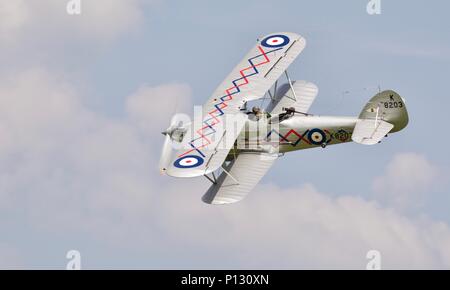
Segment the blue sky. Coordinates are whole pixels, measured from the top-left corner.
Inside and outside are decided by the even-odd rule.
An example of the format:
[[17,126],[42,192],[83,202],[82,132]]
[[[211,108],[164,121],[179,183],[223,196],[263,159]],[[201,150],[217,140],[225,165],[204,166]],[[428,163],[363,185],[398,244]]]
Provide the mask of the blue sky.
[[[83,0],[82,15],[70,16],[65,11],[66,0],[47,0],[38,2],[0,0],[0,129],[0,218],[0,268],[65,268],[67,250],[77,249],[81,252],[83,268],[365,268],[365,252],[374,248],[380,250],[386,268],[450,268],[449,162],[447,129],[449,103],[446,77],[450,74],[450,36],[447,29],[450,6],[447,1],[381,1],[381,15],[367,15],[365,1],[155,1]],[[162,138],[159,132],[167,127],[174,108],[192,114],[192,104],[201,105],[254,44],[257,37],[277,31],[293,31],[305,37],[308,45],[290,69],[291,78],[312,81],[319,86],[319,95],[311,109],[314,114],[357,115],[365,103],[381,88],[395,90],[406,99],[410,122],[407,128],[376,146],[350,144],[291,153],[278,161],[257,189],[240,204],[229,207],[214,207],[202,204],[200,198],[208,185],[206,180],[180,180],[162,176],[156,172]]]

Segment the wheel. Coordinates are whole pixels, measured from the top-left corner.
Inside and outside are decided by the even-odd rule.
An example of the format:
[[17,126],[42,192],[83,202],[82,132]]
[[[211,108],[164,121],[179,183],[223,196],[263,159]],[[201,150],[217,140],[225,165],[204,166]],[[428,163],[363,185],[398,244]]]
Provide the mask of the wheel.
[[323,148],[325,148],[327,145],[327,143],[322,143],[321,146]]

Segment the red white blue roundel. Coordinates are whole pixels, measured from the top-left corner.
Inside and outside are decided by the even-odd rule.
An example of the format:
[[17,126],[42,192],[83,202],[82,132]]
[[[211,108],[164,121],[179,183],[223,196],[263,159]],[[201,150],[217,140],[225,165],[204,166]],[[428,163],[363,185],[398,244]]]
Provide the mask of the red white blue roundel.
[[192,155],[188,155],[178,159],[174,162],[174,166],[178,168],[191,168],[199,166],[204,163],[204,159],[198,156]]
[[319,145],[323,144],[326,140],[326,136],[324,132],[322,130],[318,129],[313,129],[309,132],[308,137],[309,141],[313,144],[315,145]]
[[263,46],[268,47],[275,48],[284,46],[288,44],[290,40],[289,39],[287,36],[283,35],[279,34],[281,35],[275,35],[269,36],[262,40],[261,43]]

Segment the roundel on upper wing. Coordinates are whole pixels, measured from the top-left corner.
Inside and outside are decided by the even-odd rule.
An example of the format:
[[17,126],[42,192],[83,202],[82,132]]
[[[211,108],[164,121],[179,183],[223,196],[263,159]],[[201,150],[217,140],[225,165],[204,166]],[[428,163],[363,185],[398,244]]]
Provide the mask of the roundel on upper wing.
[[283,35],[279,34],[281,35],[272,35],[267,37],[261,41],[261,44],[266,47],[270,47],[274,48],[281,47],[287,45],[290,41],[290,40],[287,36]]
[[199,166],[204,163],[204,159],[198,156],[192,155],[188,155],[178,159],[174,162],[174,166],[178,168],[191,168]]
[[308,134],[308,139],[312,144],[316,145],[320,145],[326,142],[326,136],[324,132],[322,130],[318,129],[312,129]]

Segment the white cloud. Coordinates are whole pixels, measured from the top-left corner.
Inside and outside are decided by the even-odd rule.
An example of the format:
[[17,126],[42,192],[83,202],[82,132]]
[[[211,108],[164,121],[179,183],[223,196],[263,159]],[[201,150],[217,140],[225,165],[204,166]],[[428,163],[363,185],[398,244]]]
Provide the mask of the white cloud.
[[[450,250],[447,243],[450,238],[450,230],[447,224],[430,220],[408,218],[392,210],[383,208],[376,203],[352,196],[332,198],[308,184],[295,189],[283,189],[267,184],[258,187],[244,202],[230,206],[212,208],[194,204],[191,200],[196,197],[187,190],[172,194],[164,205],[162,221],[165,229],[170,232],[169,241],[181,239],[185,250],[192,251],[199,249],[197,267],[206,266],[219,267],[224,264],[242,268],[347,268],[364,269],[367,262],[365,255],[371,248],[382,252],[382,268],[450,268]],[[217,261],[207,261],[208,257]]]
[[9,1],[7,0],[0,0],[0,42],[9,42],[13,37],[26,23],[29,17],[29,8],[24,0]]
[[[73,88],[67,83],[44,70],[34,69],[17,75],[12,78],[0,81],[0,130],[2,137],[0,148],[2,197],[9,195],[13,197],[14,193],[27,194],[27,198],[36,199],[35,203],[60,202],[59,197],[69,193],[73,190],[91,190],[85,187],[93,186],[96,191],[99,186],[109,187],[110,182],[117,182],[114,177],[123,173],[118,180],[126,178],[131,180],[140,174],[132,170],[147,170],[147,164],[151,164],[148,150],[145,143],[141,142],[138,132],[125,121],[115,121],[88,110],[80,103]],[[48,200],[42,200],[41,194],[47,194]],[[140,167],[147,161],[144,168]],[[109,202],[114,199],[111,195]]]
[[60,19],[57,23],[62,23],[71,27],[74,31],[78,31],[83,35],[89,35],[93,37],[109,38],[113,38],[125,32],[130,29],[136,29],[143,19],[141,8],[143,1],[139,0],[124,1],[120,0],[96,0],[94,1],[82,1],[82,12],[80,16],[72,16],[64,15],[64,19]]
[[192,93],[191,88],[186,84],[174,83],[172,84],[166,84],[153,87],[147,86],[143,86],[140,88],[132,95],[127,98],[126,108],[129,115],[143,130],[152,131],[162,131],[168,127],[172,115],[176,113],[189,112],[192,106]]
[[402,153],[396,155],[387,166],[385,172],[380,176],[376,177],[373,183],[373,189],[376,194],[376,197],[392,206],[396,206],[400,208],[415,207],[419,206],[423,201],[422,199],[427,190],[433,187],[438,177],[438,170],[434,165],[430,163],[425,156],[415,153]]
[[[0,0],[0,39],[12,41],[27,40],[32,40],[35,42],[48,37],[62,41],[67,40],[85,38],[94,42],[113,39],[129,31],[137,28],[142,22],[143,18],[141,6],[150,4],[140,0],[130,0],[126,1],[118,0],[82,0],[82,9],[80,15],[69,15],[66,10],[66,6],[69,1],[59,0],[48,0],[32,1],[16,0],[12,1],[6,0]],[[153,3],[158,1],[150,1]]]
[[[227,267],[250,268],[365,268],[367,250],[375,249],[382,253],[382,268],[450,268],[450,230],[447,224],[433,220],[409,218],[399,213],[358,197],[348,196],[333,198],[309,185],[284,190],[271,185],[261,185],[243,202],[230,206],[217,207],[204,204],[199,200],[208,185],[204,180],[172,179],[158,174],[157,164],[162,138],[159,126],[141,128],[135,125],[140,123],[163,122],[172,113],[174,101],[179,95],[190,95],[188,85],[173,84],[151,87],[144,86],[127,99],[129,118],[111,119],[88,109],[83,105],[77,91],[67,82],[42,69],[33,69],[0,81],[0,129],[2,136],[0,151],[0,206],[3,214],[15,217],[16,228],[27,240],[35,240],[34,235],[70,237],[70,248],[82,238],[97,247],[92,253],[108,248],[110,259],[102,264],[109,265],[114,261],[118,267],[131,251],[139,257],[148,257],[148,267],[222,268]],[[40,243],[29,243],[26,249],[18,247],[19,251],[40,251]],[[25,265],[48,265],[47,261],[26,260]],[[154,96],[164,96],[157,105],[149,99]],[[63,240],[56,239],[50,243],[64,244]],[[82,256],[88,261],[99,258]]]

